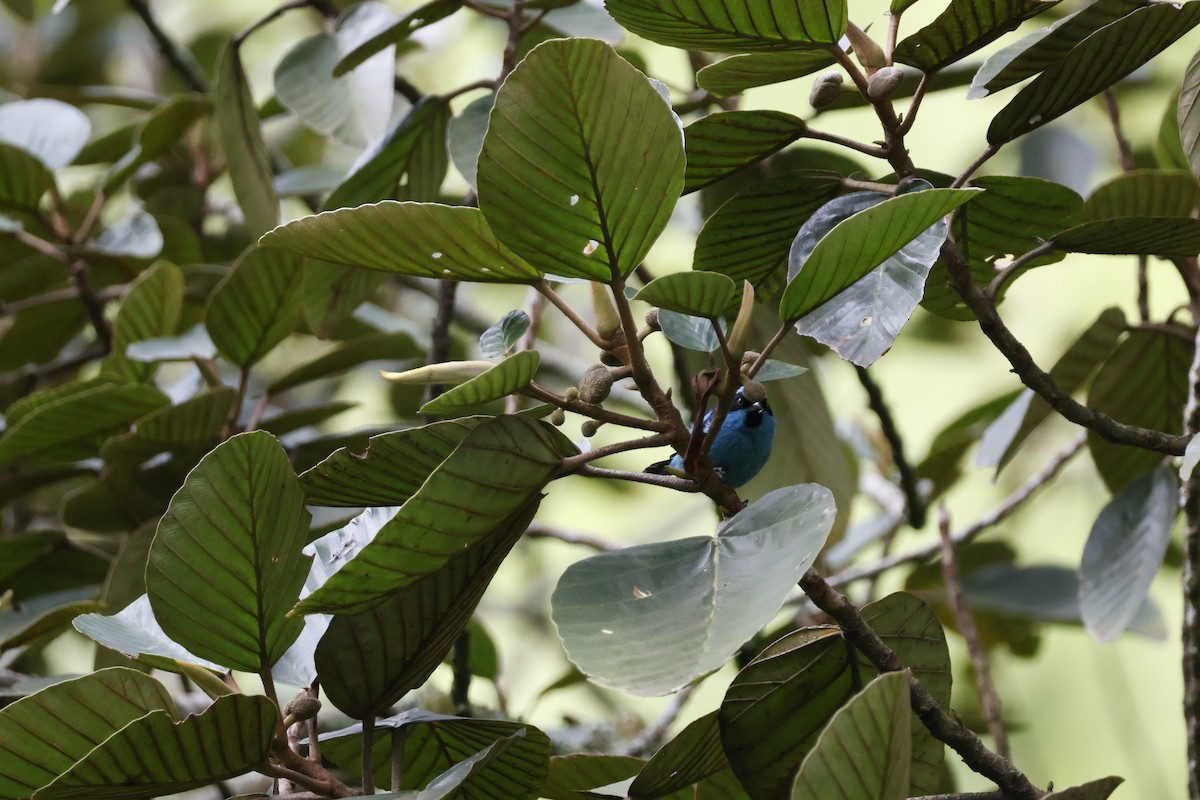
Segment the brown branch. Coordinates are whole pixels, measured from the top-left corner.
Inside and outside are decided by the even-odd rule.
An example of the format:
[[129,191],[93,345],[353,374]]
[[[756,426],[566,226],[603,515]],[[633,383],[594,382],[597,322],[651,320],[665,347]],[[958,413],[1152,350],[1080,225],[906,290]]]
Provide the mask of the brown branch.
[[98,342],[105,348],[105,354],[111,350],[113,333],[110,325],[104,313],[104,301],[91,285],[89,266],[83,259],[73,262],[70,266],[70,273],[78,291],[78,296],[84,307],[97,337]]
[[953,240],[947,240],[942,249],[942,257],[947,266],[952,285],[975,315],[982,331],[1009,362],[1022,383],[1042,397],[1063,417],[1094,432],[1108,441],[1171,455],[1182,455],[1189,437],[1123,424],[1074,400],[1070,393],[1063,390],[1052,377],[1038,366],[1028,351],[1001,319],[995,306],[973,281],[969,267]]
[[[1194,471],[1183,486],[1181,498],[1185,520],[1184,564],[1182,578],[1184,601],[1182,641],[1183,645],[1184,701],[1184,718],[1187,735],[1187,767],[1190,798],[1200,797],[1200,471]],[[1200,432],[1200,330],[1197,331],[1197,345],[1189,374],[1189,397],[1184,413],[1184,430],[1190,437]]]
[[1128,172],[1135,169],[1135,163],[1133,149],[1122,128],[1119,108],[1112,88],[1103,91],[1102,95],[1111,123],[1118,152],[1118,161],[1123,171]]
[[993,682],[986,652],[978,630],[969,609],[961,581],[959,568],[950,529],[950,517],[943,503],[939,510],[939,530],[942,548],[942,570],[950,603],[958,629],[966,644],[975,675],[977,690],[984,715],[998,755],[1005,759],[1011,758],[1008,740],[1001,712],[1001,703]]
[[559,475],[566,475],[576,472],[584,465],[604,457],[615,454],[634,450],[665,446],[671,444],[675,438],[673,432],[665,432],[639,439],[618,442],[600,447],[563,459],[559,468]]
[[[1040,488],[1050,482],[1073,456],[1081,450],[1087,438],[1081,434],[1070,446],[1055,456],[1044,469],[1029,479],[991,511],[969,526],[952,534],[952,540],[957,546],[968,542],[984,531],[998,524],[1017,510]],[[942,549],[939,541],[935,541],[908,551],[883,558],[863,567],[848,569],[829,578],[830,585],[842,586],[861,579],[872,578],[899,565],[921,561],[938,555]]]
[[806,127],[801,138],[808,138],[836,144],[866,155],[882,159],[888,159],[888,151],[882,147],[865,144],[853,139],[807,127]]
[[571,400],[549,391],[535,383],[523,388],[522,393],[563,409],[575,413],[600,421],[646,431],[661,433],[668,429],[664,422],[635,417],[608,410],[599,405],[588,404],[580,400]]
[[533,285],[536,290],[560,311],[572,324],[586,336],[591,343],[603,350],[609,349],[611,343],[606,340],[589,324],[559,295],[551,287],[544,279]]
[[535,521],[529,525],[525,532],[526,537],[538,539],[551,539],[567,543],[586,547],[599,552],[603,552],[621,549],[622,545],[606,541],[590,535],[568,531],[546,525]]
[[694,481],[669,475],[663,475],[644,472],[632,472],[620,470],[595,467],[589,464],[577,470],[574,474],[586,477],[612,479],[645,484],[668,488],[687,493],[698,493],[704,490],[701,485]]
[[641,757],[648,757],[658,750],[664,743],[668,730],[678,717],[684,705],[690,697],[694,689],[695,684],[689,684],[678,691],[673,695],[658,719],[654,724],[647,727],[633,739],[629,743],[622,751],[621,755]]
[[[1045,794],[1008,760],[989,750],[975,734],[944,712],[918,679],[908,672],[911,707],[925,726],[935,737],[955,750],[970,769],[994,782],[1009,797],[1024,800],[1038,800]],[[906,669],[894,652],[866,623],[856,607],[843,595],[831,586],[814,570],[810,568],[800,580],[800,586],[814,604],[837,622],[847,640],[873,663],[880,672],[898,672]]]
[[909,524],[916,529],[922,528],[926,520],[926,506],[918,488],[918,477],[905,455],[902,438],[878,385],[872,378],[865,367],[856,366],[856,372],[860,382],[867,394],[870,407],[879,420],[881,430],[890,447],[893,461],[899,474],[899,482],[905,498]]
[[203,75],[196,66],[195,61],[168,36],[153,16],[146,0],[127,0],[129,7],[137,14],[156,43],[160,53],[171,67],[189,88],[196,92],[209,93],[209,86]]
[[954,180],[949,188],[959,188],[963,186],[980,166],[996,154],[1002,146],[998,144],[989,144],[979,156]]

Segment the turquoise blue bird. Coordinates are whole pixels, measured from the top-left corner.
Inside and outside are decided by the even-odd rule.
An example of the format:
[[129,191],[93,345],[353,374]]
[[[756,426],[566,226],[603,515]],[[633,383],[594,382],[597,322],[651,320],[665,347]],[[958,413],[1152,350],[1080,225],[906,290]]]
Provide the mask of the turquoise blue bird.
[[[760,471],[770,456],[776,429],[776,421],[766,398],[752,402],[745,397],[743,389],[739,388],[722,425],[710,449],[709,456],[714,467],[731,487],[738,487],[748,482]],[[666,473],[685,474],[683,455],[676,454],[672,459],[651,465],[646,471],[662,474]],[[706,433],[711,426],[715,412],[714,408],[705,415],[703,425]]]

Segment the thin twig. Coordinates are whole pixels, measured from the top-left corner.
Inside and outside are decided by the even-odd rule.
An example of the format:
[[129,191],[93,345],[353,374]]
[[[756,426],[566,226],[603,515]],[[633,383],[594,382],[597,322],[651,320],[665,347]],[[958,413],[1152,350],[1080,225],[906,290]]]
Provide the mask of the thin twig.
[[70,267],[70,274],[78,290],[78,296],[86,311],[98,340],[104,346],[106,353],[111,349],[112,341],[112,328],[104,313],[104,302],[91,285],[89,265],[81,259],[72,263]]
[[608,349],[611,343],[606,340],[589,324],[564,300],[553,290],[544,279],[533,285],[534,288],[552,304],[578,329],[588,338],[591,343],[602,349]]
[[[971,541],[982,532],[998,524],[1020,508],[1037,490],[1051,481],[1069,460],[1081,450],[1086,441],[1086,436],[1081,434],[1071,445],[1055,456],[1045,468],[1032,477],[989,512],[970,525],[952,535],[952,540],[957,546]],[[840,587],[855,581],[873,577],[902,564],[923,561],[939,554],[942,544],[936,540],[922,546],[878,560],[866,566],[846,570],[829,578],[829,584]]]
[[1113,130],[1114,136],[1118,151],[1118,160],[1123,172],[1132,171],[1135,167],[1134,153],[1130,143],[1122,128],[1119,108],[1112,88],[1104,90],[1102,94]]
[[318,0],[292,0],[277,7],[267,14],[252,23],[233,37],[233,46],[240,46],[245,39],[258,30],[279,18],[288,12],[294,10],[309,7],[313,8],[327,17],[336,16],[336,8],[325,2]]
[[665,446],[671,444],[674,440],[674,432],[665,432],[639,439],[618,442],[600,447],[563,459],[559,468],[559,474],[564,475],[576,472],[584,465],[601,458],[615,454],[634,450]]
[[930,82],[932,79],[931,75],[927,73],[923,73],[915,90],[909,106],[901,121],[899,131],[901,135],[906,135],[911,129],[916,120],[917,114],[922,102],[923,98],[927,93]]
[[536,521],[529,525],[524,535],[531,538],[551,539],[585,547],[601,552],[619,549],[623,546],[586,534],[568,531],[546,525]]
[[672,696],[666,707],[656,722],[645,729],[631,741],[620,754],[628,756],[645,757],[657,751],[663,744],[668,731],[681,712],[684,705],[690,697],[694,688],[694,684],[689,684],[678,691]]
[[806,127],[801,138],[814,139],[836,144],[866,155],[882,159],[888,159],[888,151],[882,147],[862,143],[856,140],[812,128]]
[[785,339],[792,329],[792,325],[785,321],[772,338],[759,354],[751,366],[744,372],[748,377],[753,378],[763,366],[770,356],[774,349]]
[[157,45],[163,57],[189,88],[196,92],[205,93],[209,91],[208,83],[197,67],[193,59],[174,42],[159,25],[153,16],[145,0],[127,0],[129,6],[140,18]]
[[586,416],[599,421],[631,428],[659,433],[667,431],[667,425],[659,421],[641,418],[610,411],[598,405],[589,404],[579,400],[571,400],[549,391],[534,382],[520,391],[525,394],[568,411]]
[[938,525],[942,548],[942,570],[951,606],[959,632],[964,638],[975,674],[976,685],[985,719],[997,753],[1003,758],[1011,759],[1010,750],[1001,712],[1001,704],[992,677],[988,660],[981,637],[969,609],[961,581],[959,568],[950,529],[950,517],[943,503],[939,509]]
[[[80,295],[78,287],[62,289],[6,303],[0,302],[0,315],[7,316],[13,316],[29,309],[55,303],[64,302],[78,299]],[[94,292],[99,300],[106,301],[119,298],[126,288],[123,284],[104,288]]]
[[1124,424],[1079,403],[1048,374],[1038,366],[1026,348],[1003,322],[995,307],[974,282],[968,265],[953,241],[948,239],[942,248],[942,257],[947,266],[952,285],[976,317],[980,328],[1010,364],[1022,383],[1044,398],[1057,412],[1070,421],[1089,429],[1108,441],[1171,455],[1182,455],[1189,437]]
[[[935,737],[955,750],[970,769],[994,782],[1009,797],[1024,800],[1038,800],[1045,794],[1009,761],[986,747],[978,736],[943,711],[933,697],[910,671],[908,677],[911,707],[925,726]],[[831,586],[814,570],[810,568],[800,580],[801,587],[814,604],[837,622],[846,638],[881,672],[898,672],[906,669],[894,652],[866,623],[856,607],[843,595]]]
[[642,472],[633,472],[597,467],[588,465],[577,470],[574,474],[586,477],[612,479],[658,486],[688,493],[698,493],[703,491],[702,487],[694,481],[669,475],[664,475]]
[[[270,763],[258,766],[257,771],[266,776],[278,779],[285,779],[302,786],[323,797],[350,797],[358,794],[354,790],[332,777],[315,777],[291,766]],[[325,770],[314,765],[310,762],[300,759],[301,763],[317,767],[323,773],[328,774]]]
[[1000,150],[1001,145],[997,144],[989,144],[979,156],[954,180],[949,188],[961,188],[969,179],[973,173]]
[[1150,318],[1149,302],[1148,269],[1148,257],[1140,254],[1137,258],[1137,306],[1140,320],[1146,323]]
[[996,790],[997,791],[983,792],[953,793],[932,795],[926,795],[909,798],[909,800],[1007,800],[1006,795],[1002,791]]
[[864,367],[856,366],[856,372],[860,382],[867,394],[870,407],[879,420],[881,430],[891,449],[892,458],[899,474],[899,484],[905,496],[909,524],[916,529],[924,527],[926,516],[926,505],[920,494],[917,475],[906,457],[900,433],[880,388]]
[[995,303],[1004,285],[1035,259],[1052,252],[1057,245],[1051,240],[1045,242],[1015,258],[1011,263],[997,274],[984,290],[984,294],[991,302]]

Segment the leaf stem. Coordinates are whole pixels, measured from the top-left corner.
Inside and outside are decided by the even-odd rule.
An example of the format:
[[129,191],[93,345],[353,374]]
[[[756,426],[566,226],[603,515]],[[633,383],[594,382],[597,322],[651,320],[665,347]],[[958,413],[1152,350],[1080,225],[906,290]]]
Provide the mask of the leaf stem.
[[596,467],[589,465],[585,465],[573,473],[585,477],[614,479],[663,487],[686,493],[697,493],[704,491],[701,485],[691,480],[668,475],[661,475],[643,472],[633,472]]
[[1005,284],[1032,261],[1053,251],[1056,246],[1053,240],[1048,240],[1028,251],[1015,259],[1006,267],[997,274],[984,290],[984,294],[990,302],[996,303],[1000,293]]
[[586,336],[591,343],[603,350],[611,348],[611,343],[600,336],[596,330],[589,324],[559,295],[552,289],[546,280],[542,279],[532,286],[553,305],[579,330]]
[[556,394],[532,382],[530,385],[522,389],[522,393],[563,409],[575,413],[600,421],[636,429],[662,433],[668,430],[668,425],[658,420],[650,420],[610,411],[598,405],[589,404],[579,400],[571,400]]
[[640,449],[665,446],[671,444],[674,440],[674,432],[666,432],[633,440],[628,440],[607,445],[563,459],[559,468],[559,474],[564,475],[577,472],[585,465],[591,462],[610,455]]
[[973,173],[1001,149],[1001,145],[997,144],[989,144],[983,151],[952,183],[949,188],[961,188],[969,179]]
[[204,77],[197,67],[193,59],[172,40],[161,27],[153,16],[146,0],[126,0],[129,6],[141,20],[156,43],[161,54],[170,66],[191,90],[201,93],[209,93],[209,87]]
[[926,505],[919,492],[917,475],[906,457],[901,435],[879,386],[869,374],[866,368],[856,365],[855,369],[860,382],[867,394],[869,406],[879,420],[881,430],[891,449],[891,456],[899,474],[900,487],[904,494],[909,524],[916,529],[923,528],[926,518]]

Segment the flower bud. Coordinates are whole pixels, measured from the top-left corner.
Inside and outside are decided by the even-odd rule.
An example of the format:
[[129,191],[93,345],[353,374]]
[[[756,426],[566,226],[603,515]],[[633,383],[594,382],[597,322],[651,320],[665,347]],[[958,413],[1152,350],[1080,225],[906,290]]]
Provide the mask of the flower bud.
[[585,403],[598,404],[604,401],[609,396],[613,383],[613,378],[608,368],[602,364],[593,364],[585,373],[579,382],[579,396]]
[[645,313],[644,320],[647,327],[652,330],[659,330],[661,329],[659,321],[659,309],[656,307],[652,307]]
[[842,89],[843,77],[839,71],[831,70],[820,74],[813,84],[810,94],[809,102],[814,109],[821,110],[829,107],[840,95]]
[[584,421],[581,425],[581,433],[586,438],[590,438],[595,435],[603,423],[599,421],[590,419]]
[[743,379],[742,383],[743,387],[742,392],[745,399],[751,403],[758,402],[766,398],[766,393],[765,388],[762,383],[751,379]]
[[564,393],[565,399],[572,401],[579,399],[579,391],[577,387],[572,386],[567,388]]
[[321,701],[305,692],[295,697],[284,706],[283,713],[285,717],[292,717],[294,721],[302,721],[315,717],[321,708]]
[[564,424],[566,419],[564,410],[561,408],[555,408],[549,416],[549,421],[554,425],[560,427]]
[[903,71],[900,67],[891,66],[879,69],[868,79],[867,88],[867,96],[873,100],[882,100],[888,98],[895,90],[903,78]]

